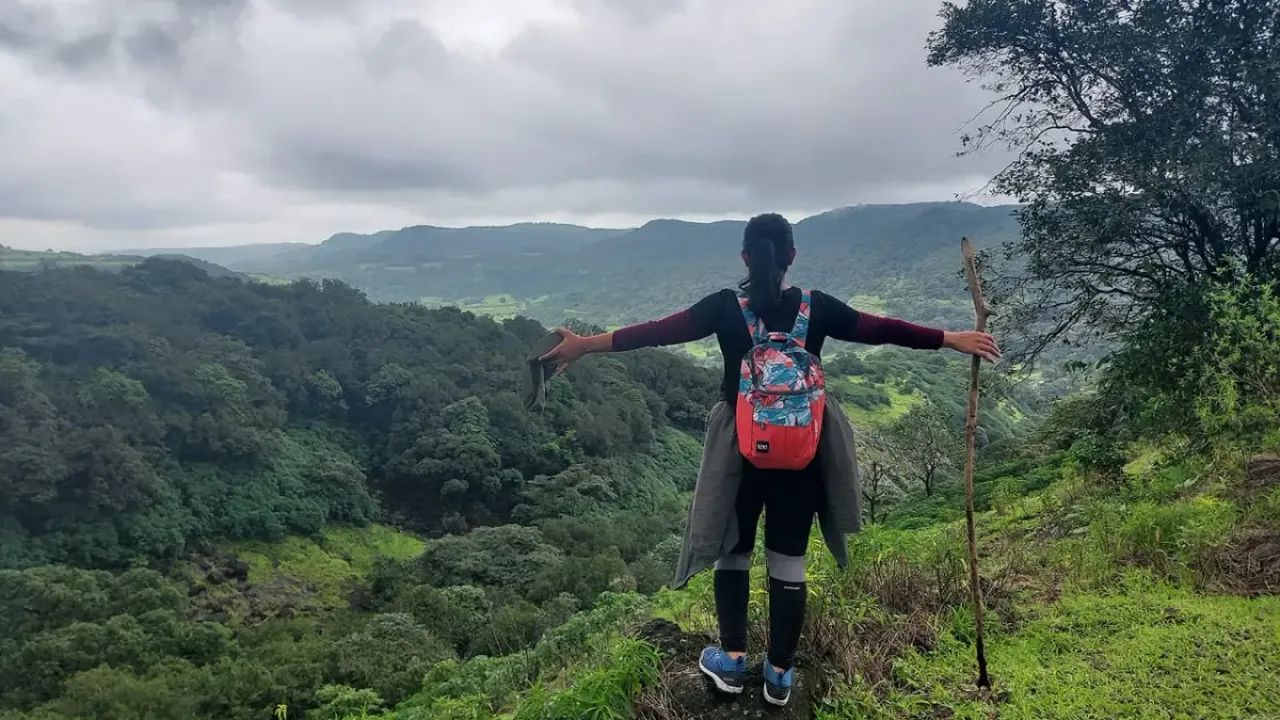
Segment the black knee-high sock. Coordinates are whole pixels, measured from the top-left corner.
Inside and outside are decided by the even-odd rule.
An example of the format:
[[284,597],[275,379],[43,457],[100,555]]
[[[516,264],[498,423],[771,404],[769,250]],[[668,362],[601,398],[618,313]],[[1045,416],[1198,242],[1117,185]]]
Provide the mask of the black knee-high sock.
[[806,583],[785,581],[770,577],[769,581],[770,617],[770,637],[769,660],[774,666],[787,670],[794,666],[795,654],[804,621],[806,597]]
[[714,573],[714,593],[719,626],[720,643],[723,650],[731,652],[746,652],[748,628],[747,623],[747,615],[749,596],[749,570],[726,570],[716,569]]

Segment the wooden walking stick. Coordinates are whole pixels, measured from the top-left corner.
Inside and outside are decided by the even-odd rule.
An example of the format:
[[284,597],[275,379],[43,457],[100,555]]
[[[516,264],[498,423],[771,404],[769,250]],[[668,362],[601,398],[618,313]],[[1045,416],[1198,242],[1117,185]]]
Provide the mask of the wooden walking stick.
[[[979,670],[978,687],[987,689],[991,687],[985,655],[984,642],[984,608],[977,561],[974,498],[975,449],[978,420],[979,381],[982,358],[974,356],[971,363],[966,432],[966,452],[965,481],[970,589],[975,618],[977,662]],[[990,312],[983,295],[977,271],[973,245],[965,236],[962,240],[962,251],[968,285],[971,291],[975,310],[976,330],[985,333]]]

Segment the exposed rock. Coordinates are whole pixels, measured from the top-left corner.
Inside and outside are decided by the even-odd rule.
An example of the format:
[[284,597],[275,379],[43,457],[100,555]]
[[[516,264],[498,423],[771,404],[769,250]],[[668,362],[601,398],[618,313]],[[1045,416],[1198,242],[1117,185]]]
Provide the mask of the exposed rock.
[[233,557],[228,560],[225,565],[225,570],[227,577],[240,581],[247,581],[249,574],[250,567],[248,563],[237,557]]
[[1265,488],[1269,488],[1280,485],[1280,455],[1260,455],[1249,460],[1246,466],[1246,473],[1250,484]]
[[718,693],[697,667],[699,653],[709,643],[709,639],[684,633],[676,624],[663,620],[652,620],[639,630],[638,636],[657,647],[663,656],[664,664],[660,685],[647,691],[637,700],[637,717],[641,720],[803,720],[814,719],[813,698],[802,670],[798,668],[790,702],[784,708],[777,708],[764,701],[762,693],[763,681],[762,670],[758,661],[753,663],[749,671],[746,690],[740,696],[726,696]]
[[250,565],[239,557],[214,555],[201,558],[196,564],[203,577],[203,582],[198,581],[190,584],[188,590],[192,611],[196,617],[223,622],[234,620],[252,625],[277,617],[288,618],[300,615],[311,615],[325,611],[318,589],[312,584],[274,575],[262,582],[249,583]]

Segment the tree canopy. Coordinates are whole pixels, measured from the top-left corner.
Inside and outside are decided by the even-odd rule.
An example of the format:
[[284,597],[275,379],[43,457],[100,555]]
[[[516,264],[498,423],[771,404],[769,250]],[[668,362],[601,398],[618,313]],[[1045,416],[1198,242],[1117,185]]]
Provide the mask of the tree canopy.
[[957,68],[985,85],[996,99],[966,143],[968,152],[1003,145],[1017,156],[992,182],[992,189],[1026,204],[1018,213],[1023,235],[1008,248],[1018,258],[1016,279],[1001,287],[1007,328],[1026,328],[1033,354],[1055,340],[1087,332],[1117,338],[1134,325],[1176,303],[1190,331],[1180,345],[1187,346],[1206,325],[1205,304],[1186,300],[1201,294],[1205,285],[1246,276],[1274,285],[1280,267],[1280,3],[1239,0],[1083,0],[1065,3],[1036,0],[973,0],[965,4],[945,3],[941,15],[945,25],[928,39],[930,65]]
[[6,540],[0,562],[12,568],[52,561],[115,568],[137,558],[175,557],[219,540],[316,533],[328,523],[363,523],[382,516],[428,534],[506,523],[518,508],[543,503],[536,490],[563,473],[591,472],[615,482],[599,462],[653,453],[664,427],[697,431],[714,391],[712,374],[666,353],[644,352],[586,362],[570,377],[555,380],[544,414],[527,414],[517,397],[524,354],[544,329],[527,319],[499,323],[452,309],[431,310],[417,305],[376,305],[346,285],[329,281],[276,286],[212,277],[184,262],[152,259],[113,274],[84,267],[0,275],[0,442],[6,449],[0,464],[0,533]]

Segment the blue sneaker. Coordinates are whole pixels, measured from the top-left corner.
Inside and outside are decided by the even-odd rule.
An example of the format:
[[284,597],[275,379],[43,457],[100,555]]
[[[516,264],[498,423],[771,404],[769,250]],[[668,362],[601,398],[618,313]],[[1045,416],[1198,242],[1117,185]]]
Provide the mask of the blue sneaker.
[[788,703],[794,676],[794,667],[782,673],[778,673],[766,655],[763,671],[764,679],[764,697],[767,702],[779,707],[784,706]]
[[735,660],[720,648],[713,646],[705,648],[701,655],[699,663],[699,669],[712,680],[719,691],[728,694],[740,694],[744,691],[747,666],[745,655]]

